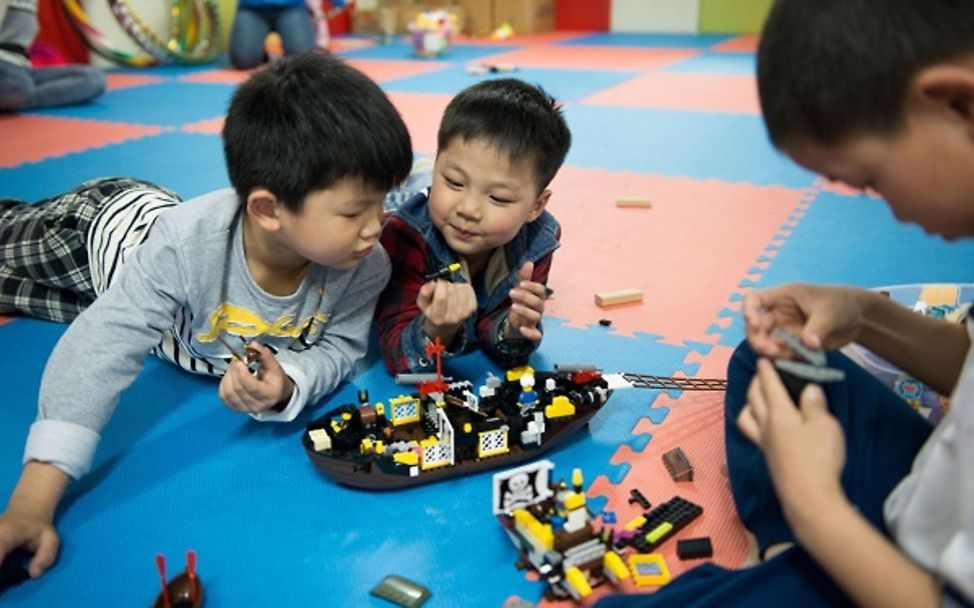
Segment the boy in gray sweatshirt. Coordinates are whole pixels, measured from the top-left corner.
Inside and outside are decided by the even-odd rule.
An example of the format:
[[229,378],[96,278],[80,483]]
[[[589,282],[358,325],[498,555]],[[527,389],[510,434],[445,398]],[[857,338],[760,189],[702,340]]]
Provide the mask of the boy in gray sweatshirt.
[[68,482],[87,473],[103,428],[125,390],[136,378],[149,351],[191,372],[220,376],[219,395],[229,408],[262,420],[291,421],[305,405],[321,399],[352,371],[354,362],[365,354],[374,305],[389,276],[389,258],[378,243],[384,194],[408,176],[412,158],[411,142],[403,120],[376,84],[337,59],[311,54],[286,59],[251,77],[233,96],[223,133],[226,162],[232,187],[180,204],[174,194],[148,183],[129,179],[97,180],[36,205],[0,200],[0,312],[19,312],[56,320],[73,320],[48,361],[40,387],[38,416],[29,432],[21,477],[0,520],[0,562],[17,546],[35,553],[28,570],[36,578],[53,562],[59,545],[52,517]]

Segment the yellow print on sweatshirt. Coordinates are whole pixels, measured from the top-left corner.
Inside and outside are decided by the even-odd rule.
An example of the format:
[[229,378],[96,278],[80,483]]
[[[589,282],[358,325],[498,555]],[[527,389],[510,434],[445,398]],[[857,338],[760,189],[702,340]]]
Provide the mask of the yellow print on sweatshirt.
[[209,320],[210,330],[195,337],[201,343],[214,342],[222,332],[247,338],[268,337],[290,338],[295,339],[303,335],[307,337],[316,335],[329,320],[329,315],[320,311],[296,323],[294,314],[286,314],[274,321],[267,321],[252,311],[229,303],[224,302],[211,314]]

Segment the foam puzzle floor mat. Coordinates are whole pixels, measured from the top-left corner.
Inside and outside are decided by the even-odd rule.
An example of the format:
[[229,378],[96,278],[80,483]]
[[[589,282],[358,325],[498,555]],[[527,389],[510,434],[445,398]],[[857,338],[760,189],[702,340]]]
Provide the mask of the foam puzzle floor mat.
[[[606,371],[721,378],[732,349],[744,337],[738,309],[746,289],[796,280],[845,282],[863,286],[974,282],[974,241],[947,243],[897,223],[883,203],[869,195],[836,187],[793,165],[769,145],[758,111],[754,79],[754,37],[557,33],[492,43],[460,39],[448,55],[431,61],[414,58],[405,42],[381,46],[367,39],[338,39],[338,52],[384,87],[405,118],[418,155],[435,154],[437,123],[452,95],[483,78],[514,77],[540,84],[561,101],[575,140],[565,165],[555,180],[549,208],[563,226],[562,248],[555,254],[543,345],[531,361],[540,370],[562,363],[590,363]],[[368,592],[388,573],[407,577],[431,590],[431,607],[499,607],[514,596],[545,605],[571,605],[542,599],[542,584],[514,567],[518,554],[491,512],[491,474],[486,472],[397,492],[370,492],[338,486],[316,472],[300,445],[305,423],[329,409],[354,400],[362,387],[377,400],[401,393],[372,350],[353,378],[290,424],[257,424],[222,407],[213,379],[193,377],[153,359],[124,397],[104,434],[91,474],[71,486],[57,516],[62,545],[58,563],[42,580],[23,583],[0,595],[4,606],[149,605],[159,591],[154,555],[165,554],[171,572],[182,570],[187,549],[195,550],[209,606],[280,605],[389,606]],[[111,71],[107,94],[86,105],[0,117],[0,197],[35,201],[99,176],[130,175],[163,184],[188,199],[228,185],[219,134],[232,91],[248,74],[212,65]],[[715,564],[737,568],[745,555],[744,537],[724,474],[722,394],[633,390],[617,391],[585,429],[550,453],[556,479],[568,479],[576,466],[584,471],[589,509],[614,512],[621,523],[637,514],[628,492],[638,487],[654,505],[679,495],[701,505],[705,512],[676,538],[712,537]],[[0,317],[0,365],[5,405],[0,410],[0,492],[14,488],[45,362],[65,326],[26,318]],[[662,453],[680,446],[697,471],[693,482],[674,483],[663,464]],[[494,367],[479,353],[452,360],[448,371],[480,383]],[[593,303],[596,291],[641,288],[643,303],[602,310]],[[678,560],[673,539],[659,549],[676,575],[701,562]],[[471,74],[468,67],[504,64],[516,68],[503,74]],[[618,208],[619,197],[645,197],[645,208]],[[603,585],[594,594],[638,590],[630,582],[618,589]]]

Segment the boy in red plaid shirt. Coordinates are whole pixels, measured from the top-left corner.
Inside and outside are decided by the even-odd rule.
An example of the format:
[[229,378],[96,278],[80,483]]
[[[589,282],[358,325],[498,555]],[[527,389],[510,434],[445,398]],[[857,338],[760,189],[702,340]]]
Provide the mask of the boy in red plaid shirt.
[[[392,261],[392,277],[379,302],[376,314],[380,343],[390,373],[429,371],[433,367],[424,350],[428,341],[441,338],[448,357],[481,345],[488,356],[504,367],[522,365],[541,342],[547,278],[554,250],[559,246],[560,226],[545,208],[552,192],[547,188],[566,157],[572,138],[558,104],[540,88],[515,79],[494,79],[466,88],[447,106],[438,134],[438,149],[431,187],[409,199],[390,216],[380,238]],[[453,273],[436,273],[454,263],[461,269]]]

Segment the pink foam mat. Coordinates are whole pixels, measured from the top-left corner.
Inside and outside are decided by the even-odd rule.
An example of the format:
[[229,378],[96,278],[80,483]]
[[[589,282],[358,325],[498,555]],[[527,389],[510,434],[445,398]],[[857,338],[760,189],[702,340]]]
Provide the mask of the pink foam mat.
[[[770,241],[781,238],[782,227],[807,193],[789,188],[581,168],[566,165],[556,178],[548,208],[562,224],[562,246],[555,254],[549,284],[555,290],[545,314],[564,319],[570,325],[583,328],[605,317],[613,321],[613,330],[626,335],[642,332],[661,336],[663,342],[674,344],[690,341],[713,343],[717,338],[706,331],[727,305],[728,294],[740,292],[740,280],[748,275]],[[605,309],[595,306],[594,293],[634,287],[643,290],[644,300],[641,304]],[[652,203],[651,209],[615,207],[615,199],[624,196],[648,197]]]
[[188,124],[182,126],[181,130],[185,132],[218,135],[222,133],[223,126],[226,118],[221,116]]
[[110,73],[106,75],[106,86],[108,90],[116,90],[159,83],[165,80],[161,77],[137,74],[115,73]]
[[412,139],[413,149],[420,153],[427,154],[436,153],[436,137],[441,117],[452,96],[438,94],[416,93],[390,92],[389,97],[401,114],[409,129]]
[[760,39],[758,35],[743,35],[721,43],[714,46],[712,50],[718,52],[735,52],[756,53]]
[[[637,488],[655,505],[680,496],[703,507],[703,514],[658,548],[674,577],[704,562],[700,560],[681,561],[676,554],[676,539],[709,536],[714,547],[712,562],[727,568],[735,569],[741,566],[747,554],[747,543],[744,529],[737,515],[725,470],[723,393],[687,392],[675,398],[660,393],[652,404],[653,408],[664,407],[670,409],[662,424],[654,425],[648,417],[640,420],[633,430],[633,434],[653,433],[653,438],[641,452],[634,452],[628,444],[621,445],[612,460],[613,464],[628,463],[631,467],[621,483],[614,485],[604,476],[599,476],[589,488],[588,495],[607,497],[605,509],[615,511],[619,522],[623,524],[643,512],[638,505],[628,503],[631,488]],[[716,345],[707,356],[693,354],[687,358],[701,365],[695,377],[724,377],[732,349]],[[662,461],[663,454],[678,447],[683,450],[694,469],[694,480],[689,482],[674,482]],[[623,592],[651,592],[654,588],[637,588],[631,582],[621,588]],[[612,591],[602,588],[599,595]]]
[[440,70],[450,66],[450,62],[419,60],[394,60],[348,59],[348,63],[363,72],[375,81],[380,83],[389,80],[423,74]]
[[615,70],[650,70],[662,68],[699,54],[697,50],[587,46],[564,45],[566,46],[535,46],[499,54],[483,60],[498,63],[508,63],[520,67],[540,67],[574,69],[604,69],[609,65]]
[[506,38],[480,37],[461,35],[457,36],[453,39],[454,44],[477,46],[522,45],[534,45],[556,43],[588,36],[594,32],[574,31],[554,31],[537,34],[519,34],[515,32],[513,36]]
[[237,85],[247,80],[254,70],[214,69],[192,73],[180,77],[179,81],[184,82]]
[[620,106],[717,112],[759,115],[760,110],[755,77],[750,75],[709,75],[685,73],[652,72],[634,78],[584,98],[582,103]]
[[0,168],[14,167],[18,165],[87,150],[160,133],[161,127],[56,117],[27,115],[0,115],[0,131],[5,141],[17,141],[17,146],[0,146]]

